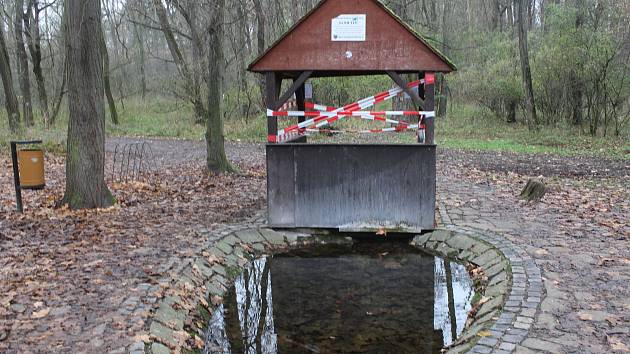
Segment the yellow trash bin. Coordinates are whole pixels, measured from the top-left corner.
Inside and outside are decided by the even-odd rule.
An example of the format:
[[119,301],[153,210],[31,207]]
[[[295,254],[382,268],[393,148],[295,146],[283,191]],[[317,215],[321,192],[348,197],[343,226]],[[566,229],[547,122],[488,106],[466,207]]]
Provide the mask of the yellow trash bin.
[[18,151],[18,161],[20,180],[20,185],[22,189],[41,189],[45,187],[44,164],[44,154],[42,150],[38,149],[31,149],[29,150],[22,150]]

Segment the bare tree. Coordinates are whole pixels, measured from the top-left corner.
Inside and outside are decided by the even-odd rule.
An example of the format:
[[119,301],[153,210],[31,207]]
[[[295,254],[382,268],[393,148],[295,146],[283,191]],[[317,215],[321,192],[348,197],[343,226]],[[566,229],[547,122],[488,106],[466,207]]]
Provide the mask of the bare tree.
[[518,0],[518,26],[519,48],[522,76],[525,94],[525,103],[528,127],[532,130],[538,129],[538,120],[535,105],[531,72],[529,61],[528,44],[527,32],[528,24],[526,21],[527,17],[526,17],[529,6],[529,0]]
[[208,106],[213,108],[208,113],[206,136],[207,148],[207,167],[210,172],[215,173],[233,171],[232,167],[227,159],[224,146],[224,132],[222,112],[222,84],[224,73],[224,56],[222,40],[224,36],[224,14],[225,0],[215,0],[212,6],[207,6],[210,10],[210,20],[208,60],[209,67],[208,88]]
[[66,34],[68,69],[68,87],[69,117],[66,166],[66,187],[63,203],[74,209],[110,207],[115,201],[104,180],[104,161],[105,125],[102,51],[99,44],[102,33],[101,22],[101,7],[100,0],[66,0],[67,29]]
[[[169,21],[167,12],[161,0],[153,0],[154,7],[159,21],[161,30],[163,33],[170,52],[178,71],[184,82],[185,91],[194,108],[197,122],[203,122],[207,114],[201,98],[200,80],[196,77],[195,72],[189,65],[185,58],[182,50],[181,50]],[[183,6],[179,6],[179,9],[184,15],[192,33],[191,37],[195,48],[196,53],[200,55],[201,37],[198,32],[192,17],[188,14]]]
[[32,103],[29,73],[28,59],[25,47],[23,26],[25,14],[24,13],[24,4],[23,0],[16,0],[15,4],[14,31],[16,44],[17,70],[22,98],[22,109],[25,126],[32,126],[34,123],[32,107]]
[[0,75],[2,79],[5,96],[5,106],[8,116],[8,120],[10,129],[13,133],[17,133],[20,128],[20,114],[18,101],[13,89],[13,81],[9,58],[4,33],[4,26],[0,25]]
[[[582,63],[578,61],[573,67],[570,82],[572,82],[571,92],[573,109],[572,110],[572,123],[578,126],[582,124],[583,88],[582,78],[580,76],[583,70]],[[580,32],[585,21],[586,5],[585,0],[574,0],[575,4],[576,15],[575,28],[579,36],[581,36]]]
[[[266,49],[266,38],[265,36],[266,20],[262,5],[261,0],[253,0],[255,16],[257,23],[257,30],[256,34],[257,42],[257,55],[259,56],[263,54]],[[261,100],[261,104],[263,103],[265,95],[265,80],[263,75],[259,75],[259,87]]]
[[50,115],[48,103],[48,98],[43,71],[42,66],[41,33],[40,35],[40,14],[42,10],[39,6],[39,0],[29,0],[27,12],[24,18],[26,28],[26,32],[25,32],[33,66],[33,72],[36,81],[39,101],[39,107],[41,111],[45,125],[50,124]]
[[103,79],[105,98],[106,96],[109,109],[111,119],[113,124],[118,125],[119,121],[118,114],[115,103],[111,88],[110,71],[110,62],[109,55],[106,43],[105,38],[104,32],[101,32],[99,43],[102,54],[103,62],[102,61],[103,69]]

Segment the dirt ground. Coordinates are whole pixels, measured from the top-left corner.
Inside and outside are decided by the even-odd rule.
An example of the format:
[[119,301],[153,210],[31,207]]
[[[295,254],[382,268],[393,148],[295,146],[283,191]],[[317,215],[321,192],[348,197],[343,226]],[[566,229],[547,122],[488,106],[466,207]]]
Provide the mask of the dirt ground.
[[[128,350],[135,337],[145,331],[156,299],[162,296],[167,285],[159,280],[195,253],[200,242],[208,242],[200,231],[217,229],[222,225],[240,222],[265,207],[264,145],[227,143],[227,155],[240,170],[237,175],[209,176],[204,172],[205,146],[202,142],[175,140],[147,140],[119,138],[107,140],[107,174],[110,187],[120,204],[106,210],[73,212],[52,207],[61,198],[64,187],[64,159],[50,155],[47,160],[47,189],[40,192],[24,192],[26,214],[15,214],[9,156],[0,157],[0,272],[0,353],[55,352],[115,353]],[[544,277],[574,279],[576,283],[567,290],[576,293],[588,283],[589,288],[567,301],[571,310],[557,313],[555,331],[577,336],[579,341],[597,343],[583,352],[626,351],[629,336],[630,308],[628,287],[630,264],[630,248],[629,162],[594,158],[438,150],[438,195],[460,223],[506,231],[515,242],[527,244],[540,263]],[[124,145],[145,141],[149,144],[155,158],[155,172],[141,181],[120,182],[113,174],[113,152]],[[541,203],[533,205],[518,201],[516,196],[528,178],[542,176],[552,189]],[[601,322],[579,322],[580,310],[606,312]],[[571,263],[571,246],[579,250],[594,263]],[[576,325],[564,325],[561,321],[578,321]],[[561,351],[573,351],[565,342]],[[602,270],[600,263],[611,267]]]

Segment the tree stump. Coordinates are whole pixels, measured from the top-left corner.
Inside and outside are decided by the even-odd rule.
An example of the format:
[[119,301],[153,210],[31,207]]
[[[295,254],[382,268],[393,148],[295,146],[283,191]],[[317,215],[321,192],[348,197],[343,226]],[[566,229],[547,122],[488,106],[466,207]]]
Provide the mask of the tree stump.
[[522,198],[529,201],[538,202],[542,199],[547,192],[548,188],[541,180],[537,179],[529,179],[525,187],[519,196]]

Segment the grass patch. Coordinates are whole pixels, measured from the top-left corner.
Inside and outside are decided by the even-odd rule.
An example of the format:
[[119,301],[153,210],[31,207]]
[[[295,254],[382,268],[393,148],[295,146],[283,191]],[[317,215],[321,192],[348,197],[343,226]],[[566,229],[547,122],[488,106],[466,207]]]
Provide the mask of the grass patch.
[[489,151],[499,151],[521,153],[549,153],[567,156],[597,156],[620,159],[630,159],[630,144],[622,137],[592,137],[574,128],[543,127],[537,132],[531,132],[522,124],[510,124],[494,116],[488,111],[478,107],[462,105],[451,105],[448,117],[436,119],[436,141],[439,145],[450,148]]

